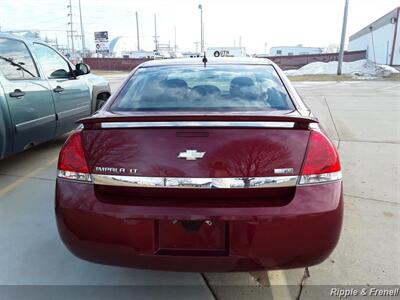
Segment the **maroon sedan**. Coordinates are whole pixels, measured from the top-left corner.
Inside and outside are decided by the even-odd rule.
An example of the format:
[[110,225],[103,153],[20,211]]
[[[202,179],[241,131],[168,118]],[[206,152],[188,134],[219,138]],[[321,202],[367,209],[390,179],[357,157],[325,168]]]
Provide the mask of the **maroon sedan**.
[[94,116],[80,120],[81,126],[67,140],[59,156],[56,190],[56,213],[59,232],[64,243],[72,253],[81,258],[98,263],[139,268],[184,271],[241,271],[305,267],[320,263],[333,251],[339,239],[343,213],[342,176],[337,151],[281,70],[267,59],[206,59],[179,59],[146,62],[134,70],[120,88]]

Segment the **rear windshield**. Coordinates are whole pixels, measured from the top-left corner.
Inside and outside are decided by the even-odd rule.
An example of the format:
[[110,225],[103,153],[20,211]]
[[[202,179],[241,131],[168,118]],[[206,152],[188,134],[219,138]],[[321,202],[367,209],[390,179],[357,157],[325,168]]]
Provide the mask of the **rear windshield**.
[[222,66],[176,66],[146,67],[138,69],[121,91],[111,107],[111,111],[229,111],[272,110],[294,110],[293,104],[274,68],[269,65],[224,65]]

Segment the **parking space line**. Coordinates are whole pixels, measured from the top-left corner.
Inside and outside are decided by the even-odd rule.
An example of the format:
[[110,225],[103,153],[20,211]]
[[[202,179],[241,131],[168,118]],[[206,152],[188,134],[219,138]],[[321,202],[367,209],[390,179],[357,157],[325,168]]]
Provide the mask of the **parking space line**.
[[397,88],[400,88],[400,84],[396,84],[391,86],[380,88],[380,90],[389,90]]
[[327,109],[329,113],[330,118],[333,124],[334,129],[338,138],[337,150],[338,148],[339,150],[341,140],[341,136],[338,129],[334,119],[326,96],[322,96],[326,105]]
[[346,193],[343,193],[344,196],[347,197],[357,198],[360,199],[372,201],[382,202],[390,204],[400,205],[400,203],[393,201],[383,199],[371,198],[363,196],[358,195],[354,195]]
[[267,272],[270,286],[271,288],[272,298],[275,299],[291,299],[293,298],[290,293],[286,276],[283,270],[277,270],[275,271],[271,271]]
[[0,197],[3,197],[13,191],[19,186],[37,174],[53,164],[58,160],[58,157],[57,157],[53,159],[44,164],[44,166],[38,168],[15,181],[9,185],[2,189],[0,189]]

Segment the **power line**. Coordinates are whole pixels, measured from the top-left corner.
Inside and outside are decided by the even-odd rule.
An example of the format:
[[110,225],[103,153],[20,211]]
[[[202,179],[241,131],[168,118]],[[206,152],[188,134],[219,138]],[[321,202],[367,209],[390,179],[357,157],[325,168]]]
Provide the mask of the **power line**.
[[29,24],[27,24],[31,27],[36,27],[37,25],[46,24],[54,24],[55,21],[59,21],[62,22],[58,16],[57,18],[53,18],[44,20],[37,22]]

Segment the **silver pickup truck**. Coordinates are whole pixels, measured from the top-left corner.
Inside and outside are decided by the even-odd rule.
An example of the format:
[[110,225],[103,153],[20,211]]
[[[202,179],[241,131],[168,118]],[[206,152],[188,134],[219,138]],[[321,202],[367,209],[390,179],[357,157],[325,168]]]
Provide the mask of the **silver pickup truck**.
[[75,121],[92,114],[101,106],[110,95],[110,88],[108,83],[104,78],[91,74],[89,66],[82,64],[74,65],[54,48],[39,40],[29,40],[6,34],[0,34],[0,159],[12,154],[22,151],[40,143],[50,140],[71,130],[76,126]]

